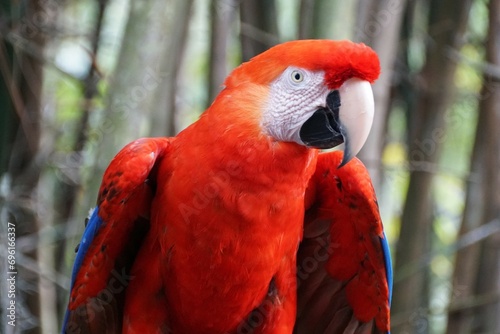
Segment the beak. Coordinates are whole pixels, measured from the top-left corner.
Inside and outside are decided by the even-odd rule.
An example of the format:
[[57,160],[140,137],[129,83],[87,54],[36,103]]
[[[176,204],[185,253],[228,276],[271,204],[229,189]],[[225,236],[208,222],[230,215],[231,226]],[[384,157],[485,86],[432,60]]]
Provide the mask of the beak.
[[361,149],[367,138],[372,125],[374,112],[374,102],[373,93],[369,82],[356,78],[352,78],[344,82],[344,83],[339,89],[333,91],[328,94],[325,108],[318,109],[302,126],[299,133],[301,141],[307,146],[322,149],[327,149],[335,147],[342,143],[345,144],[343,159],[339,167],[341,167],[351,160]]

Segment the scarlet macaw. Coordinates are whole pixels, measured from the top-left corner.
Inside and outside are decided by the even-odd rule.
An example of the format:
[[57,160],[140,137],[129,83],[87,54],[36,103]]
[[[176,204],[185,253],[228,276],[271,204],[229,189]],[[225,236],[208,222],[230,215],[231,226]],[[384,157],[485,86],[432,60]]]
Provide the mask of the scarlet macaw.
[[[389,309],[392,274],[388,247],[369,175],[360,161],[354,157],[366,140],[373,118],[374,103],[370,84],[378,77],[380,68],[377,56],[368,46],[347,41],[303,40],[278,45],[236,68],[226,80],[222,91],[200,119],[173,138],[144,138],[130,143],[112,160],[104,175],[96,207],[91,214],[78,250],[73,270],[70,298],[62,332],[71,333],[387,333],[389,329]],[[320,153],[318,149],[330,148],[345,143],[344,152]]]

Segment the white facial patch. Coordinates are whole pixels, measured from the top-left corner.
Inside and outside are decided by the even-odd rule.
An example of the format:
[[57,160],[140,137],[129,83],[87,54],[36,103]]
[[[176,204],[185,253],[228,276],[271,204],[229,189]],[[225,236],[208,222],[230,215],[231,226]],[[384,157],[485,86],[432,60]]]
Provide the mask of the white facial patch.
[[324,82],[324,72],[320,71],[316,72],[309,71],[301,68],[289,67],[274,81],[271,84],[268,103],[263,113],[262,120],[263,129],[268,135],[279,141],[291,142],[291,141],[303,144],[299,136],[300,129],[303,123],[312,116],[315,111],[326,106],[326,98],[329,92]]

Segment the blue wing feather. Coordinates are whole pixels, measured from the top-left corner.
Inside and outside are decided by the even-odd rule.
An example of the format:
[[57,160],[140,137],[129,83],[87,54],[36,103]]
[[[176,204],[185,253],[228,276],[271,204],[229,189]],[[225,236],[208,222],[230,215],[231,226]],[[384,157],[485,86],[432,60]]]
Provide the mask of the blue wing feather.
[[393,277],[393,272],[391,256],[389,245],[384,231],[383,233],[383,238],[380,239],[384,257],[385,268],[388,286],[389,292],[389,306],[391,303],[392,299]]
[[88,223],[84,231],[78,250],[75,260],[72,272],[71,285],[71,290],[73,287],[73,285],[89,247],[103,222],[98,215],[98,206],[92,212],[89,219]]
[[[91,213],[89,220],[85,229],[80,243],[78,249],[72,271],[71,283],[70,292],[73,288],[74,282],[83,262],[85,256],[89,248],[92,243],[94,238],[97,233],[103,222],[98,215],[99,208],[95,207]],[[69,315],[69,310],[66,310],[65,316],[63,322],[63,327],[62,333],[64,334],[64,330],[67,324]]]
[[[383,232],[383,238],[380,238],[380,241],[383,253],[384,259],[385,267],[387,282],[389,293],[388,301],[390,307],[392,299],[393,279],[393,272],[391,254],[389,246],[385,232]],[[392,333],[389,330],[388,334]]]

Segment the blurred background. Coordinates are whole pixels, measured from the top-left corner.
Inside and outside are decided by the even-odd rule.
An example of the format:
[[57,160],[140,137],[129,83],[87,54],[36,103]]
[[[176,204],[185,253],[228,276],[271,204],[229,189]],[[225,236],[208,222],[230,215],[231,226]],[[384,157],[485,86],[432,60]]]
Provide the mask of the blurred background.
[[[379,199],[380,209],[391,246],[395,270],[392,316],[393,333],[500,333],[500,0],[350,0],[99,0],[9,0],[0,3],[0,271],[0,333],[58,333],[66,304],[74,249],[84,228],[84,219],[95,202],[101,175],[112,157],[128,142],[143,136],[172,136],[197,119],[218,92],[225,76],[237,65],[277,43],[298,38],[349,39],[366,43],[379,53],[383,74],[374,86],[376,113],[372,133],[360,156],[370,171]],[[15,227],[16,327],[9,325],[9,249],[9,228]]]

